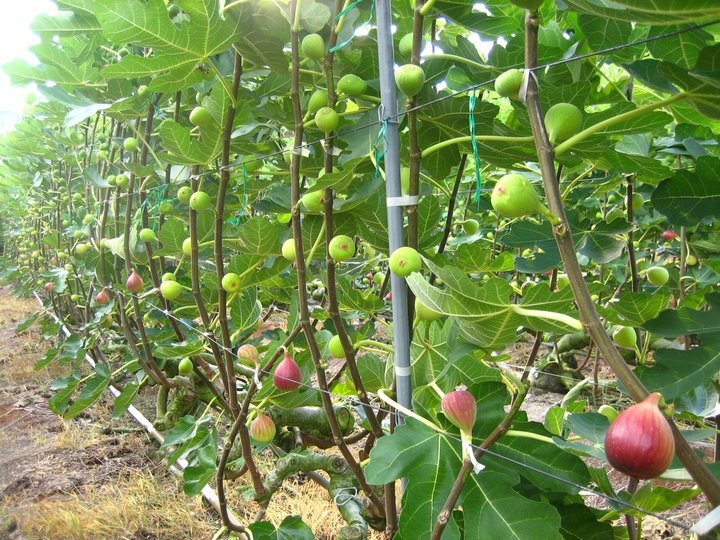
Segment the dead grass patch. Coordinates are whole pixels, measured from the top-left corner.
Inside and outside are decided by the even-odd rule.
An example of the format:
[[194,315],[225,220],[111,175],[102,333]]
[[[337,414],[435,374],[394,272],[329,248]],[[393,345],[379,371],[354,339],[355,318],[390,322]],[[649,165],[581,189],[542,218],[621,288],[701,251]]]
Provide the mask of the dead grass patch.
[[18,530],[27,538],[44,538],[77,540],[104,538],[124,539],[147,538],[211,538],[217,527],[208,521],[208,516],[199,499],[185,497],[175,479],[147,470],[134,471],[112,483],[83,487],[76,493],[69,494],[57,500],[48,500],[16,506],[15,522]]

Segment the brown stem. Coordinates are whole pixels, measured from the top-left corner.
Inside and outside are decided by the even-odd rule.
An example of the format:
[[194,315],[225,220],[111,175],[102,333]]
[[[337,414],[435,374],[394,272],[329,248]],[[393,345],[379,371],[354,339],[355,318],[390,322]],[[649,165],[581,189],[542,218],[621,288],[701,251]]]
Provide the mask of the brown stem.
[[[596,310],[583,277],[565,214],[563,203],[556,179],[554,167],[554,150],[548,139],[541,108],[538,87],[534,77],[530,75],[527,92],[526,103],[537,152],[549,209],[559,220],[553,231],[579,312],[581,320],[596,346],[620,381],[635,401],[641,401],[648,395],[648,391],[626,363],[607,334]],[[695,454],[674,423],[669,420],[674,436],[677,456],[714,506],[720,505],[720,484],[709,471],[701,459]],[[526,24],[525,69],[534,69],[537,65],[537,46],[540,21],[537,14],[526,11]]]
[[299,77],[299,38],[295,21],[296,17],[297,1],[291,0],[290,5],[291,39],[291,51],[292,63],[290,96],[291,94],[295,125],[293,150],[290,167],[291,190],[292,226],[296,251],[296,267],[298,284],[299,314],[300,324],[305,335],[314,365],[323,405],[328,415],[328,420],[333,433],[333,437],[348,465],[355,474],[360,485],[379,512],[383,512],[383,503],[367,482],[361,468],[345,443],[339,426],[335,417],[331,399],[327,387],[326,375],[321,363],[321,354],[310,321],[306,285],[306,267],[303,249],[301,216],[298,208],[300,187],[300,150],[303,140],[303,119],[299,91],[300,86]]
[[627,219],[631,226],[628,236],[627,241],[628,261],[630,269],[632,288],[632,292],[638,292],[640,289],[640,284],[634,248],[634,211],[632,198],[634,187],[632,175],[626,178],[626,205]]
[[[211,321],[200,290],[199,253],[197,226],[197,212],[191,208],[189,210],[189,226],[191,242],[191,270],[192,292],[204,330],[209,338],[208,341],[226,393],[228,394],[229,386],[227,378],[227,373],[223,366],[223,354],[215,338],[215,334],[210,329]],[[199,172],[199,167],[193,165],[192,170],[192,179],[191,183],[193,191],[197,191],[198,187],[198,183],[197,176]]]
[[[222,243],[223,237],[225,199],[230,176],[229,170],[231,137],[235,115],[235,109],[231,99],[222,134],[222,149],[220,181],[217,195],[214,234],[214,254],[218,285],[222,283],[224,274],[223,247]],[[223,342],[225,363],[218,363],[218,368],[226,372],[228,399],[233,415],[237,416],[239,412],[238,408],[235,373],[231,349],[232,345],[227,320],[227,293],[223,287],[218,286],[218,317]],[[236,50],[234,53],[235,59],[231,92],[233,99],[237,99],[242,69],[242,57]]]

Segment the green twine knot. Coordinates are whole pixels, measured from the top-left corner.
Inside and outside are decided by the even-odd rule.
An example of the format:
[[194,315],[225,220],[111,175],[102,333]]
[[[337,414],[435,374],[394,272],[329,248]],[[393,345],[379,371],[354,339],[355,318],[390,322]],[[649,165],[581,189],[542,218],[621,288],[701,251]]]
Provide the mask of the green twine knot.
[[[362,2],[364,0],[355,0],[344,9],[336,16],[336,20],[338,20]],[[334,52],[344,47],[350,43],[355,37],[354,31],[349,38],[341,43],[340,43],[329,49],[329,52]],[[369,17],[366,22],[359,26],[361,27],[372,23],[374,16],[375,0],[371,0],[370,13]]]
[[477,88],[473,88],[470,93],[469,98],[469,115],[468,119],[469,125],[469,129],[473,151],[475,168],[476,182],[476,189],[474,199],[478,210],[480,210],[481,187],[482,183],[480,168],[480,161],[478,147],[476,137],[475,108],[477,100]]

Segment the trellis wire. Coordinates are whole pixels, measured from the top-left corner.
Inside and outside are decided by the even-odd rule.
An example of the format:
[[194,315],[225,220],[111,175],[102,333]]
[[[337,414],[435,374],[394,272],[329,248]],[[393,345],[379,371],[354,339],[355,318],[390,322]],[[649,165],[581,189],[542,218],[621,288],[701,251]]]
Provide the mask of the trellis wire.
[[[594,489],[572,481],[552,473],[527,464],[488,449],[481,449],[478,445],[470,444],[474,450],[480,450],[484,453],[568,485],[602,498],[606,500],[632,509],[665,522],[690,533],[691,528],[683,524],[654,512],[647,510],[615,497],[605,494]],[[201,337],[211,341],[222,350],[234,356],[235,352],[189,323],[150,303],[148,306],[181,324]],[[356,407],[362,405],[359,401],[330,391],[318,388],[310,384],[300,381],[300,386],[322,393],[340,400],[347,400],[353,402]],[[298,381],[264,370],[258,367],[257,372],[297,383]],[[383,412],[389,414],[395,414],[389,409],[369,403],[365,405],[377,412]],[[433,429],[438,434],[462,443],[462,439],[450,433],[440,431]],[[141,299],[138,295],[128,293],[132,296]]]

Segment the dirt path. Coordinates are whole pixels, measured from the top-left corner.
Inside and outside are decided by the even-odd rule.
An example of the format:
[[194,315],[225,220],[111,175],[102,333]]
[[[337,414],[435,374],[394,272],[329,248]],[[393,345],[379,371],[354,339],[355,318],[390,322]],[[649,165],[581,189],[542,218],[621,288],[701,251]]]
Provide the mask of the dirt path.
[[66,374],[70,366],[53,366],[36,372],[32,368],[48,347],[36,326],[20,334],[16,333],[17,324],[38,307],[33,301],[13,298],[9,289],[3,287],[0,291],[0,538],[20,539],[109,538],[210,538],[218,525],[198,500],[185,497],[177,481],[165,472],[160,460],[141,428],[127,420],[111,421],[112,401],[106,398],[76,419],[66,422],[50,411],[47,404],[51,381]]

